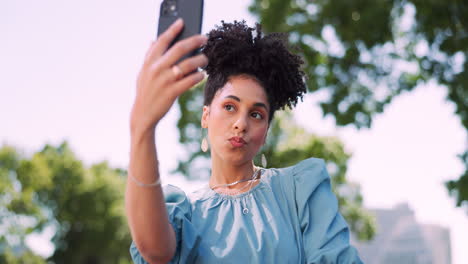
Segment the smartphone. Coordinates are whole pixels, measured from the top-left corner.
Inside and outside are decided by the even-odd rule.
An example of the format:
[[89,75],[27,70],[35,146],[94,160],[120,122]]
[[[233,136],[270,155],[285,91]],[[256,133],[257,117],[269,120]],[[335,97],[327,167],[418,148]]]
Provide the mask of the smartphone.
[[[169,48],[173,45],[178,41],[194,35],[200,34],[202,25],[203,13],[203,8],[204,0],[163,0],[160,7],[160,13],[158,25],[158,29],[157,36],[161,34],[172,24],[179,18],[182,18],[184,22],[184,27],[178,36],[174,40],[170,45]],[[198,49],[188,54],[187,54],[182,58],[179,61],[185,58],[198,54],[201,51]]]

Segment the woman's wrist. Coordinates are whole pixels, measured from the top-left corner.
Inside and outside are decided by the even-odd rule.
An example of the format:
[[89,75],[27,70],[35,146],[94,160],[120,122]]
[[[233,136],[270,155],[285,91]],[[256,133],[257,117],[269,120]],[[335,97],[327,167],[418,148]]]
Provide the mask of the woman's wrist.
[[132,116],[130,120],[130,132],[132,140],[135,138],[142,138],[147,137],[149,136],[154,137],[155,132],[157,123],[153,124],[140,120],[142,118],[134,117],[132,113]]

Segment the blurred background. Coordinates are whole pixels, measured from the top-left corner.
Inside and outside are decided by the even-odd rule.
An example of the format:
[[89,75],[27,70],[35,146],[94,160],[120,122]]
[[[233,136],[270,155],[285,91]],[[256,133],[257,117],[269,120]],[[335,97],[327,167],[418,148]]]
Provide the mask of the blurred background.
[[[467,135],[468,119],[468,20],[468,4],[462,1],[384,0],[320,0],[314,1],[264,0],[205,0],[203,32],[206,33],[221,21],[246,20],[249,26],[261,21],[265,32],[288,32],[290,41],[304,59],[309,93],[296,109],[278,114],[271,127],[267,145],[263,150],[271,167],[284,167],[311,156],[325,159],[341,209],[352,229],[352,240],[366,263],[468,263],[468,213]],[[160,1],[18,1],[0,1],[0,263],[130,263],[128,249],[131,241],[123,209],[123,196],[129,156],[129,115],[135,93],[135,82],[145,53],[156,33]],[[176,185],[189,192],[207,183],[209,158],[199,150],[201,135],[199,124],[202,86],[198,86],[183,95],[160,124],[156,134],[163,183]]]

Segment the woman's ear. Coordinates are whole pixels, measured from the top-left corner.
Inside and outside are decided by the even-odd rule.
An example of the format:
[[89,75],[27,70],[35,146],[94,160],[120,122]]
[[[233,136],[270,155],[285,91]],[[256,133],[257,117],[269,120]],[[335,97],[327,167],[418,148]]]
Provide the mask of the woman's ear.
[[208,127],[208,123],[209,111],[209,109],[210,111],[209,106],[204,105],[206,106],[203,106],[203,111],[201,121],[201,126],[202,128],[206,128]]

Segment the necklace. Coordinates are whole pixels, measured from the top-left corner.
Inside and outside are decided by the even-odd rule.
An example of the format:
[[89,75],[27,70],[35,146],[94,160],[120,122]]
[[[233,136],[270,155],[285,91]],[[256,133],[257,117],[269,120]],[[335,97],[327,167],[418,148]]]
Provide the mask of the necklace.
[[250,183],[249,183],[239,189],[231,191],[227,191],[225,190],[220,192],[218,191],[220,193],[227,195],[231,195],[231,196],[240,194],[243,190],[250,186],[252,186],[252,184],[258,179],[252,179],[251,178]]
[[[221,184],[210,187],[213,190],[217,188],[224,187],[228,187],[244,182],[249,181],[253,181],[259,178],[259,172],[262,170],[256,167],[255,168],[256,170],[253,175],[252,178],[248,179],[239,180],[235,182],[227,184]],[[241,189],[242,190],[245,186]]]
[[[256,170],[253,175],[251,179],[247,179],[228,184],[224,184],[213,186],[215,187],[209,187],[213,190],[216,188],[222,187],[226,187],[231,186],[237,184],[241,182],[250,181],[249,183],[232,193],[223,192],[225,193],[223,194],[230,195],[235,195],[240,194],[245,188],[249,187],[248,193],[252,189],[253,183],[260,178],[263,168],[261,168],[255,167]],[[243,206],[242,213],[245,215],[249,213],[250,211],[246,203],[245,196],[242,200]],[[249,195],[253,197],[251,192]]]
[[[247,214],[249,213],[249,209],[248,208],[245,200],[243,200],[244,202],[244,207],[242,211],[243,214]],[[252,187],[252,185],[254,181],[251,181],[250,184],[249,192],[251,192],[250,191]],[[252,195],[252,193],[249,193],[250,194],[248,195]]]

